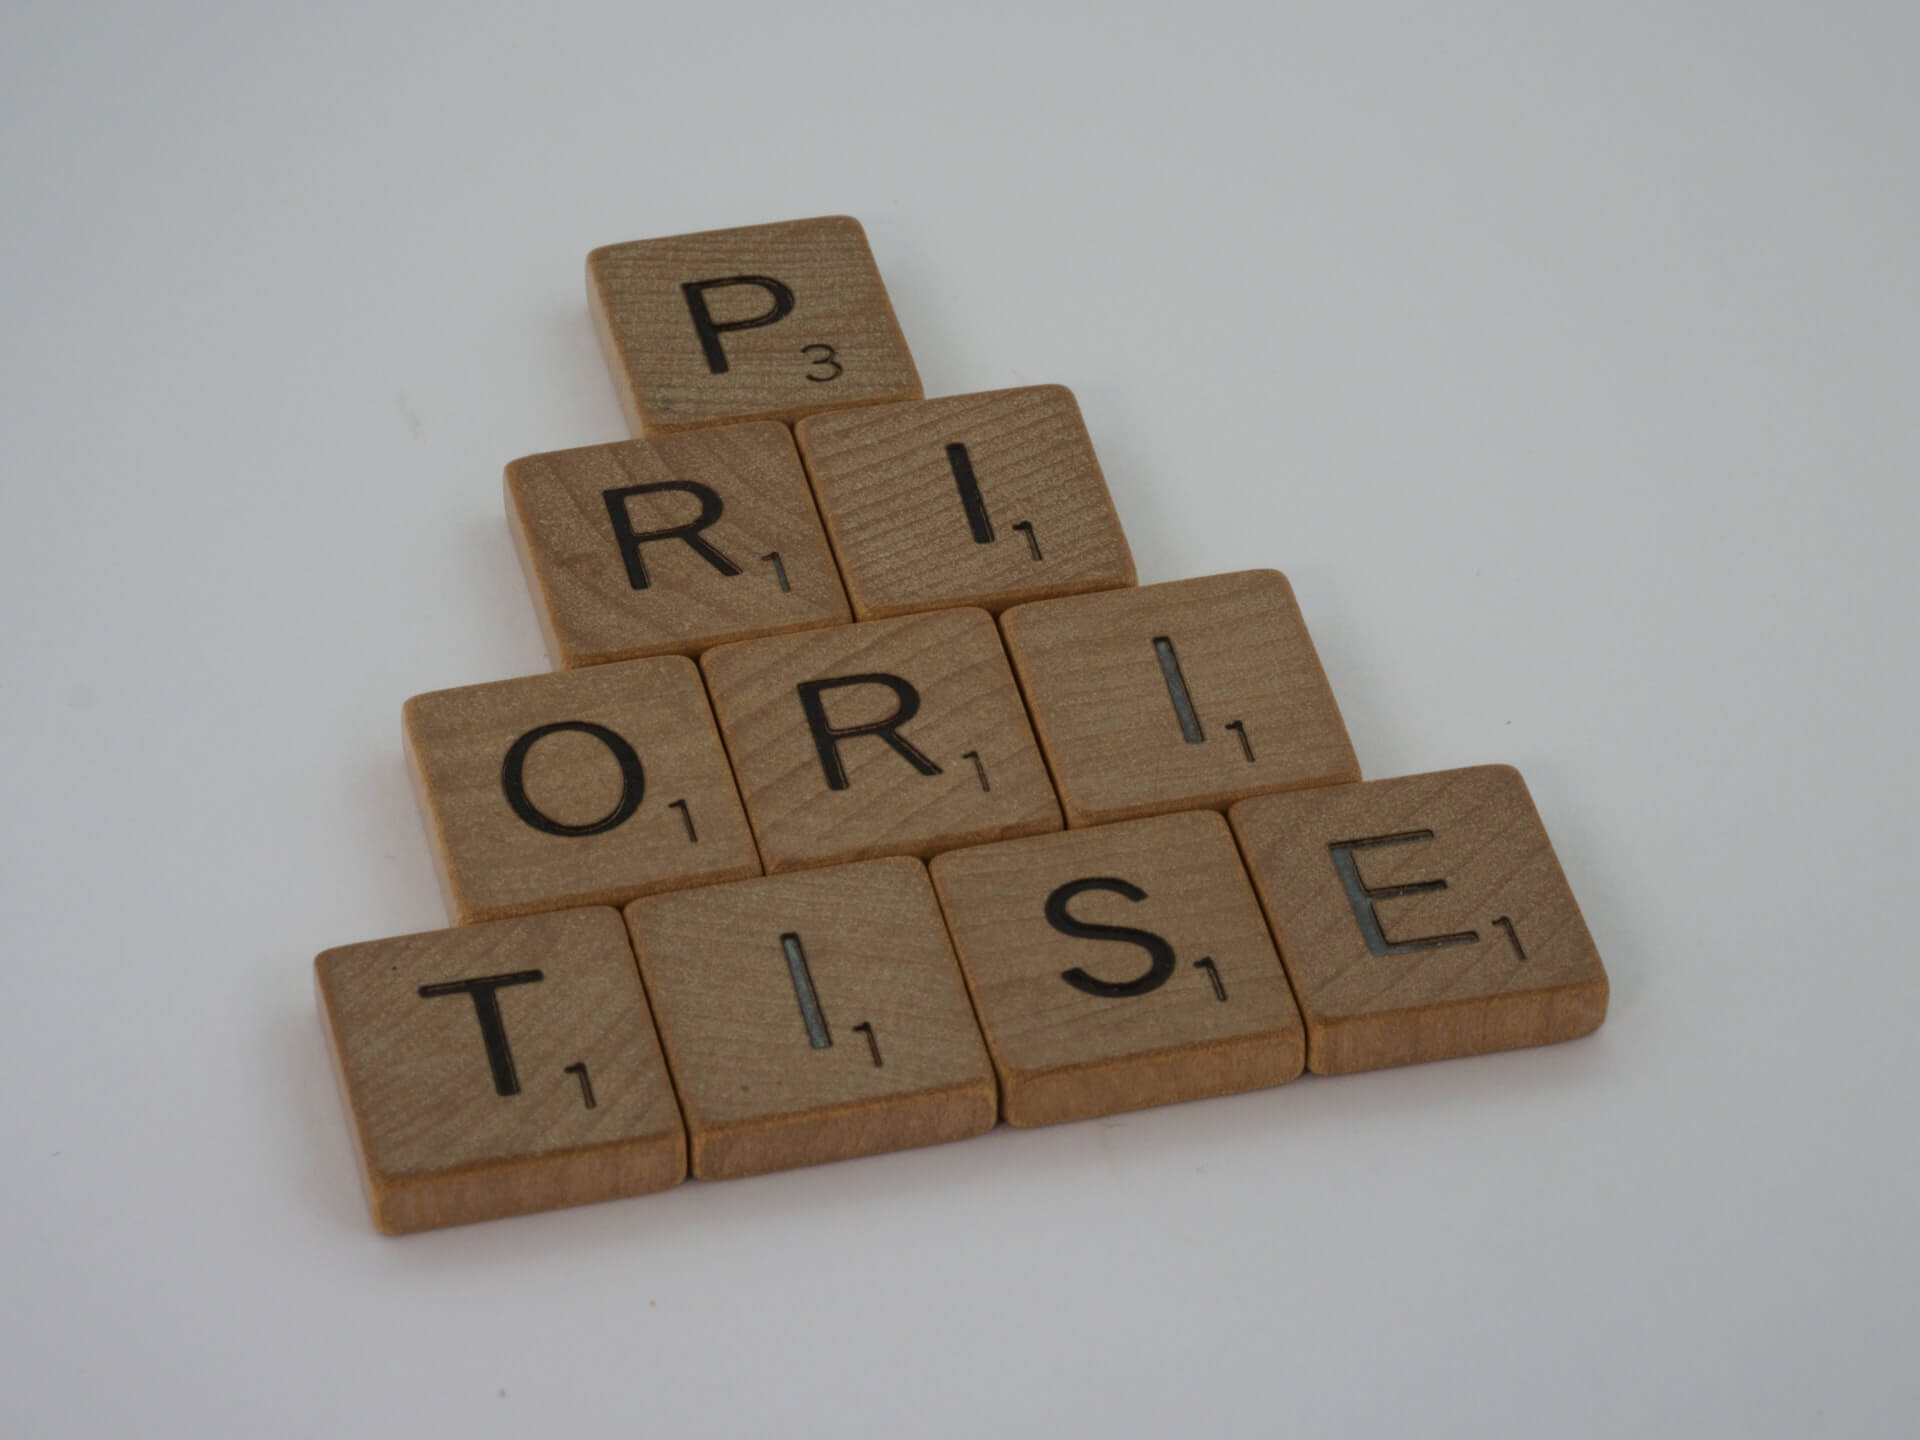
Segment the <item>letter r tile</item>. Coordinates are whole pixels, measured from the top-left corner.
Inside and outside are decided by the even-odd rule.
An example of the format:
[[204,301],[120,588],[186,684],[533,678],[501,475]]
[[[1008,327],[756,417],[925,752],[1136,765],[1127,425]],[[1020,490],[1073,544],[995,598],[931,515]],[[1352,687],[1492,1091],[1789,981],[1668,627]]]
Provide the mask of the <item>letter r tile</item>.
[[686,1176],[686,1141],[678,1108],[620,916],[610,908],[569,911],[345,946],[322,953],[315,962],[318,1000],[375,1225],[387,1233],[400,1233],[661,1190]]
[[921,398],[921,385],[863,229],[853,218],[840,215],[608,245],[589,254],[587,265],[589,301],[633,434],[647,436],[735,421],[774,420],[788,422],[828,409]]
[[1212,811],[1169,815],[944,853],[932,862],[932,875],[1001,1085],[1004,1117],[1012,1125],[1039,1125],[1280,1084],[1300,1074],[1306,1049],[1300,1018],[1225,819]]
[[761,867],[697,669],[687,657],[663,656],[429,693],[409,699],[403,710],[406,752],[451,917],[460,924],[575,906],[623,903],[642,894],[757,875]]
[[1183,809],[1217,808],[1257,793],[1357,781],[1361,773],[1343,721],[1288,581],[1276,571],[1256,570],[1050,600],[1014,607],[1000,617],[1008,648],[1070,825],[1085,826]]
[[1306,1019],[1309,1067],[1319,1074],[1336,1074],[1562,1041],[1588,1034],[1604,1021],[1610,990],[1602,962],[1522,777],[1509,766],[1485,766],[1247,799],[1233,807],[1230,816]]
[[929,856],[945,849],[1061,828],[1060,812],[991,617],[979,609],[958,609],[740,642],[709,650],[700,661],[768,873],[891,855]]
[[714,645],[758,635],[843,623],[852,618],[794,443],[785,426],[772,422],[711,428],[651,441],[632,441],[533,455],[506,467],[507,515],[551,657],[558,668],[568,669],[661,653],[695,654]]

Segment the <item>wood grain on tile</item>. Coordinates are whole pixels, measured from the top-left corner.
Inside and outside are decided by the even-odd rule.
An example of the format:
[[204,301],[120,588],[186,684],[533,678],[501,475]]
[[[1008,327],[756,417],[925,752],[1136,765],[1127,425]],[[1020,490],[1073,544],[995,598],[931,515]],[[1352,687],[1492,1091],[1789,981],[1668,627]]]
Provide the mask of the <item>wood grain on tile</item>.
[[1064,386],[1044,385],[869,408],[808,418],[795,431],[858,617],[873,619],[950,606],[980,606],[997,612],[1015,603],[1134,584],[1134,565],[1077,403]]
[[782,424],[763,422],[535,455],[512,462],[505,470],[507,516],[551,657],[558,668],[568,669],[663,653],[693,654],[717,644],[753,636],[848,622],[852,617],[791,436]]
[[683,656],[666,656],[436,692],[409,699],[403,711],[405,747],[451,916],[456,924],[583,905],[623,903],[642,894],[760,874],[758,858],[696,666]]
[[1004,1117],[1013,1125],[1047,1124],[1284,1083],[1301,1073],[1306,1047],[1301,1021],[1226,821],[1217,811],[1169,815],[946,853],[932,861],[932,874],[1002,1088]]
[[701,662],[768,873],[886,855],[928,856],[943,849],[1061,828],[1061,816],[992,620],[980,609],[960,609],[743,642],[707,651]]
[[576,910],[340,947],[316,957],[317,994],[374,1221],[383,1232],[401,1233],[660,1190],[678,1183],[686,1174],[686,1145],[681,1118],[619,915],[610,908]]
[[1260,569],[1015,606],[1000,617],[1007,645],[1070,825],[1083,826],[1184,809],[1219,808],[1256,793],[1356,781],[1359,764],[1289,583],[1276,571]]
[[994,1079],[931,887],[920,862],[899,857],[642,899],[627,908],[627,919],[689,1126],[693,1174],[704,1179],[731,1178],[974,1136],[993,1127],[998,1110]]
[[1247,800],[1233,807],[1231,818],[1307,1021],[1310,1069],[1335,1074],[1561,1041],[1590,1033],[1605,1019],[1609,984],[1599,956],[1522,777],[1509,766],[1483,766]]
[[592,251],[587,260],[588,291],[595,322],[634,434],[649,436],[732,421],[771,420],[790,422],[819,411],[921,397],[922,387],[861,225],[841,215],[616,244]]

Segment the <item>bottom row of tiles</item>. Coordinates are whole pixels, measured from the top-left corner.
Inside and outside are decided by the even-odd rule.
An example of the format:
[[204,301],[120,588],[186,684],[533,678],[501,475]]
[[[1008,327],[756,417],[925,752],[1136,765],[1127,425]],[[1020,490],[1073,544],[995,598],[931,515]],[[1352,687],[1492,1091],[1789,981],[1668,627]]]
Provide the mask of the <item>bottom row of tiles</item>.
[[318,994],[376,1226],[405,1232],[663,1189],[687,1177],[722,1179],[964,1138],[1006,1122],[1033,1126],[1281,1084],[1310,1069],[1333,1074],[1569,1039],[1597,1028],[1607,1010],[1607,976],[1522,779],[1508,767],[1477,768],[1252,798],[1229,812],[1188,812],[980,846],[935,857],[874,860],[641,898],[624,910],[578,909],[342,947],[317,957]]

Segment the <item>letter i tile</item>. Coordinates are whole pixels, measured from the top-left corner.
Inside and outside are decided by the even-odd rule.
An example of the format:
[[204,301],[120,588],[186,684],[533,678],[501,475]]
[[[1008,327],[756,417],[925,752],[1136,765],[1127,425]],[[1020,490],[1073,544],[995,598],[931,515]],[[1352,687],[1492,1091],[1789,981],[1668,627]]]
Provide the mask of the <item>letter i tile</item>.
[[1604,967],[1522,777],[1509,766],[1485,766],[1251,799],[1234,806],[1230,816],[1307,1021],[1310,1069],[1335,1074],[1561,1041],[1588,1034],[1604,1021],[1610,992]]
[[400,1233],[661,1190],[685,1178],[686,1144],[681,1119],[620,916],[610,908],[570,911],[339,947],[316,957],[318,999],[375,1224],[384,1232]]
[[1013,1125],[1039,1125],[1280,1084],[1300,1074],[1306,1049],[1300,1018],[1225,819],[1216,812],[1190,812],[949,852],[932,861],[932,874],[1001,1084],[1004,1116]]
[[965,1138],[991,1129],[998,1117],[993,1076],[925,869],[917,860],[896,857],[641,899],[626,909],[627,920],[689,1126],[693,1173],[701,1179],[723,1179]]
[[1027,600],[1133,585],[1133,561],[1077,403],[1069,389],[1047,385],[864,408],[809,418],[796,426],[796,435],[859,618],[872,619],[949,606],[973,605],[997,611]]
[[1007,645],[1070,825],[1078,827],[1192,808],[1223,809],[1237,798],[1272,791],[1357,781],[1361,769],[1289,583],[1277,570],[1255,570],[1049,600],[1013,607],[1000,618]]

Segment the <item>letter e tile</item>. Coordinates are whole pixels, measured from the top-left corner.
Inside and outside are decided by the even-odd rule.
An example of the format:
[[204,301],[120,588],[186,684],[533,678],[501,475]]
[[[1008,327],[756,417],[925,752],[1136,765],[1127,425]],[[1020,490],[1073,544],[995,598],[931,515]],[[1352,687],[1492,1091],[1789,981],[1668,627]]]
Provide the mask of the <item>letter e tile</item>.
[[1230,816],[1306,1019],[1310,1068],[1319,1074],[1337,1074],[1562,1041],[1595,1031],[1605,1017],[1609,996],[1606,972],[1522,777],[1509,766],[1485,766],[1249,799],[1233,807]]

